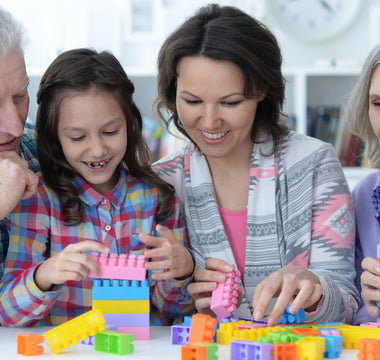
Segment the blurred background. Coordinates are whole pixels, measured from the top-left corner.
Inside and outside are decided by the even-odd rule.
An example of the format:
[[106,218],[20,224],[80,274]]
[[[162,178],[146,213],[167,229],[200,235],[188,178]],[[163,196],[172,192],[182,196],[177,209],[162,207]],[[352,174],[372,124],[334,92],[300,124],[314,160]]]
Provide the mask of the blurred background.
[[[225,5],[237,6],[262,22],[276,35],[283,54],[283,69],[287,84],[285,111],[289,116],[289,125],[296,130],[332,143],[344,166],[350,185],[354,185],[366,170],[366,161],[361,157],[362,144],[356,144],[357,150],[353,153],[352,136],[345,131],[344,121],[340,115],[341,109],[358,77],[362,63],[372,47],[380,41],[380,0],[221,0],[213,2]],[[156,95],[156,59],[159,48],[166,36],[201,6],[211,2],[202,0],[68,0],[62,1],[40,0],[2,0],[1,5],[11,12],[25,27],[29,40],[25,53],[28,73],[31,79],[30,91],[31,101],[29,117],[33,122],[36,112],[35,96],[41,75],[54,58],[63,51],[79,47],[89,47],[99,50],[110,50],[120,61],[136,86],[135,100],[144,117],[144,131],[155,158],[159,157],[176,148],[182,141],[169,136],[154,118],[151,106]],[[305,21],[301,26],[314,26],[314,21],[320,20],[326,31],[320,31],[320,37],[305,36],[306,32],[296,31],[285,21],[287,16],[292,22]],[[330,21],[340,25],[338,31],[335,25],[328,22],[328,15],[336,18]],[[345,148],[350,147],[350,154],[344,154]],[[352,14],[344,14],[351,6]]]

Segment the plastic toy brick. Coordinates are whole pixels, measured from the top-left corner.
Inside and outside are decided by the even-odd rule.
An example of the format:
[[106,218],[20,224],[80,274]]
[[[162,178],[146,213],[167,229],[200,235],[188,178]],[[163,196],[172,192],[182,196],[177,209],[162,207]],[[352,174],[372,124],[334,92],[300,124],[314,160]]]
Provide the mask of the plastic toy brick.
[[193,315],[192,320],[192,324],[190,330],[189,340],[188,342],[189,344],[200,343],[213,343],[213,336],[215,335],[215,331],[214,327],[216,326],[217,320],[209,315],[197,313],[197,314]]
[[184,345],[188,344],[189,337],[190,331],[190,326],[186,325],[175,325],[171,326],[171,344],[174,345]]
[[60,353],[63,348],[67,348],[72,344],[78,343],[81,339],[84,340],[90,335],[95,335],[97,332],[105,330],[105,320],[100,310],[94,309],[68,321],[57,327],[44,333],[44,337],[47,344],[54,353]]
[[142,281],[146,279],[146,275],[145,264],[146,261],[145,256],[141,255],[137,257],[136,255],[121,254],[118,258],[118,254],[113,253],[109,255],[103,253],[99,255],[100,254],[96,252],[91,253],[91,254],[92,259],[98,264],[101,274],[100,276],[95,275],[93,272],[89,271],[89,277],[92,278],[113,279],[126,280],[137,280]]
[[357,349],[359,340],[367,338],[380,340],[380,328],[354,326],[346,325],[348,326],[342,327],[339,329],[342,335],[343,339],[343,348],[348,349]]
[[283,326],[276,326],[274,327],[270,327],[253,329],[245,330],[235,330],[232,335],[231,340],[242,340],[257,341],[259,337],[267,337],[269,333],[281,331],[281,332],[285,331]]
[[133,280],[132,281],[126,280],[119,281],[121,280],[98,279],[94,279],[92,291],[92,299],[95,300],[149,300],[150,296],[148,280],[141,281]]
[[237,300],[239,293],[240,271],[234,268],[231,272],[225,274],[225,281],[222,283],[218,283],[217,288],[213,290],[211,300],[211,304],[210,308],[218,317],[223,318],[229,317],[236,309]]
[[92,309],[99,309],[103,313],[150,313],[150,300],[92,300]]
[[117,329],[118,332],[133,334],[136,340],[149,340],[150,338],[150,326],[131,327],[129,326],[118,326]]
[[368,323],[364,323],[360,324],[360,326],[365,327],[371,327],[380,328],[380,323],[376,322],[378,323],[372,322],[366,322]]
[[273,344],[273,360],[297,360],[297,347],[295,343],[277,343]]
[[291,333],[297,335],[316,336],[320,336],[321,334],[319,331],[311,327],[297,327],[293,328],[292,327]]
[[380,358],[380,340],[372,339],[361,339],[358,343],[358,350],[357,359],[360,360],[376,360]]
[[111,331],[103,331],[105,332],[100,332],[95,335],[95,351],[104,352],[114,354],[123,355],[132,353],[134,350],[134,345],[130,343],[134,340],[134,336],[131,334],[122,333]]
[[106,322],[106,326],[111,324],[117,327],[120,326],[138,327],[145,326],[150,326],[150,314],[148,313],[103,313]]
[[325,346],[324,358],[336,358],[340,357],[340,352],[342,351],[343,347],[343,339],[341,335],[335,335],[325,334],[320,336],[324,337],[326,341]]
[[207,350],[205,346],[197,344],[191,344],[187,345],[183,345],[181,348],[181,360],[207,360]]
[[334,328],[317,328],[317,331],[320,332],[321,335],[341,335],[341,334],[338,329]]
[[23,334],[17,334],[17,354],[25,355],[26,356],[30,356],[42,354],[44,350],[43,346],[41,345],[44,341],[44,337],[42,335],[27,333]]
[[185,316],[183,320],[182,325],[191,326],[192,318],[192,316]]
[[289,310],[289,304],[281,316],[279,323],[282,324],[288,324],[301,323],[305,321],[306,321],[306,317],[305,312],[303,308],[300,308],[299,311],[294,314],[290,313]]
[[324,356],[325,348],[325,337],[320,337],[306,336],[295,343],[297,347],[297,352],[298,360],[322,360]]
[[94,336],[90,336],[86,339],[82,340],[80,340],[80,344],[90,345],[94,345],[95,340]]
[[272,360],[273,346],[272,344],[264,343],[253,342],[240,340],[233,340],[230,344],[230,360],[251,359]]

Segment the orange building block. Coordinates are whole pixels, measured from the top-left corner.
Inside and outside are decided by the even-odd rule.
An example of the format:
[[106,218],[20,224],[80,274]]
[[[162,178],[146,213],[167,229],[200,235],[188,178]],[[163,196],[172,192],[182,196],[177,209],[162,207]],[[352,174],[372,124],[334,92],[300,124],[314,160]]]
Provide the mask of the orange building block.
[[380,340],[376,339],[360,339],[358,343],[358,350],[357,359],[360,360],[380,360]]
[[309,327],[293,327],[291,331],[292,334],[310,336],[320,336],[321,334],[320,332],[313,328]]
[[273,360],[296,360],[297,358],[297,347],[295,343],[274,343],[273,346],[274,346],[273,355]]
[[192,344],[194,345],[183,345],[181,348],[181,360],[207,360],[207,349],[205,346]]
[[24,334],[17,334],[17,354],[19,354],[29,356],[38,355],[43,353],[44,349],[42,345],[39,345],[44,342],[44,338],[42,335],[27,333]]
[[216,326],[217,320],[211,316],[204,314],[198,313],[193,315],[191,325],[188,344],[203,343],[213,343],[213,336],[215,335],[215,331],[214,327]]

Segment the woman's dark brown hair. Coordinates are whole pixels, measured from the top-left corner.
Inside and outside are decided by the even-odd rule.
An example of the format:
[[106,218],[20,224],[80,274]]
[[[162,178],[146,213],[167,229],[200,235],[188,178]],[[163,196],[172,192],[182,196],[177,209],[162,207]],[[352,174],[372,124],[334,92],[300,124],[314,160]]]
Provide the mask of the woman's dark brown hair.
[[191,139],[183,128],[176,109],[176,93],[177,67],[180,60],[184,57],[197,57],[201,56],[216,60],[222,60],[231,62],[238,66],[242,72],[245,80],[244,95],[248,98],[254,96],[259,92],[265,92],[266,96],[264,100],[258,103],[256,114],[251,132],[251,140],[258,143],[260,134],[267,132],[271,133],[276,143],[282,134],[287,134],[288,128],[284,125],[282,110],[285,94],[285,81],[281,71],[282,59],[281,52],[276,39],[270,31],[261,23],[237,8],[228,6],[223,7],[215,4],[211,4],[199,9],[196,14],[186,21],[165,40],[159,52],[158,59],[158,96],[155,102],[155,111],[168,127],[172,121],[177,129],[187,137]]
[[62,150],[58,136],[59,107],[63,99],[76,93],[86,91],[93,87],[114,94],[127,120],[127,148],[123,159],[129,173],[142,181],[157,187],[162,197],[155,219],[158,223],[169,216],[173,208],[174,196],[174,190],[172,186],[159,178],[151,168],[151,154],[142,134],[142,115],[133,100],[134,86],[126,74],[118,60],[110,53],[105,51],[99,53],[90,49],[75,49],[63,53],[56,58],[48,68],[42,78],[37,96],[38,107],[36,124],[37,136],[37,151],[42,173],[46,182],[63,200],[63,211],[66,225],[78,225],[83,221],[82,204],[72,180],[78,175],[67,161]]

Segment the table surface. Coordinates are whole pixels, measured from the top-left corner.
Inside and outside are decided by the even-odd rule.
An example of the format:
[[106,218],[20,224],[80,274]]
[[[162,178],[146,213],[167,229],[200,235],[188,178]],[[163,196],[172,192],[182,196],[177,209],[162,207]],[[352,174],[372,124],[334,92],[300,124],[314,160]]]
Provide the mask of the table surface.
[[[40,355],[31,357],[26,357],[22,355],[17,355],[17,334],[31,333],[42,334],[52,328],[50,327],[18,328],[0,327],[0,331],[1,359],[38,359],[40,358],[45,360],[52,359],[56,360],[61,359],[109,359],[112,357],[120,357],[121,356],[94,351],[93,345],[80,344],[76,344],[62,351],[59,355],[53,353],[48,346],[44,343],[44,353]],[[130,360],[140,360],[147,359],[164,360],[181,359],[181,345],[171,345],[171,337],[170,326],[164,327],[151,327],[150,340],[135,340],[133,343],[135,348],[134,352],[128,355]],[[218,345],[217,355],[219,360],[230,360],[230,347],[227,345]],[[356,360],[357,350],[348,350],[344,349],[339,359],[346,360]]]

